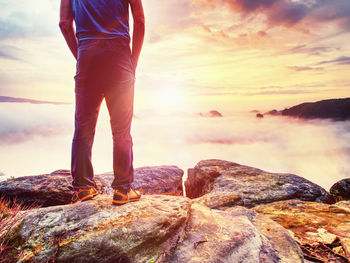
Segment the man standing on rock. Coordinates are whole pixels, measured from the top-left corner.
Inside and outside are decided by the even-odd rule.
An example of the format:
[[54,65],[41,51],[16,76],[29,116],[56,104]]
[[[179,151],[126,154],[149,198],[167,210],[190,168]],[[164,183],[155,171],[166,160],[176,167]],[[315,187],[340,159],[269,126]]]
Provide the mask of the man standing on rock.
[[[115,178],[111,186],[115,189],[113,200],[113,204],[118,205],[133,201],[139,200],[141,196],[134,188],[133,183],[134,177],[132,139],[130,131],[133,114],[134,93],[135,73],[144,38],[145,26],[144,14],[141,0],[61,0],[59,27],[73,55],[77,59],[75,81],[75,130],[72,145],[71,169],[73,180],[72,184],[75,191],[73,201],[82,201],[90,199],[98,194],[96,187],[91,159],[91,152],[95,133],[95,129],[101,103],[104,97],[109,112],[113,138],[113,168]],[[130,4],[133,20],[132,51],[130,47],[129,22],[129,4]]]

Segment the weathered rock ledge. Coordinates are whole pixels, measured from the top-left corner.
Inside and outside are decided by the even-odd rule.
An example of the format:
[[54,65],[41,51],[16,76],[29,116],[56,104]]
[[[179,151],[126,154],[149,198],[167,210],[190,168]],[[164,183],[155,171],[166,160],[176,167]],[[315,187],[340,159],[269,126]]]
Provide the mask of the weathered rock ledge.
[[[0,195],[9,200],[16,200],[28,205],[37,205],[43,207],[58,205],[69,204],[73,196],[72,179],[70,170],[58,170],[48,174],[20,177],[4,181],[0,181]],[[184,171],[177,166],[169,165],[162,165],[164,166],[140,167],[135,169],[134,176],[134,184],[136,188],[141,190],[143,194],[165,194],[182,195],[183,191],[182,186],[182,178]],[[112,172],[93,176],[96,182],[97,190],[103,194],[110,194],[114,191],[111,187],[114,176]]]
[[[189,198],[160,195],[145,195],[140,201],[119,206],[111,206],[111,196],[102,195],[93,200],[75,204],[35,209],[29,212],[25,217],[20,220],[9,235],[8,241],[15,251],[22,251],[21,262],[184,262],[286,262],[303,262],[303,257],[300,249],[288,232],[275,222],[264,216],[243,207],[235,207],[221,213],[212,211],[207,207],[197,204],[191,204]],[[9,262],[13,262],[9,256]]]
[[277,173],[271,173],[255,168],[227,161],[214,159],[200,161],[194,168],[188,169],[188,177],[185,183],[186,191],[186,195],[191,198],[197,198],[197,201],[206,205],[212,208],[223,209],[237,205],[242,205],[249,208],[260,204],[264,204],[283,200],[294,199],[321,202],[328,198],[328,192],[321,187],[311,182],[306,179],[293,174]]
[[[183,194],[182,179],[184,171],[178,167],[174,165],[162,165],[160,166],[148,166],[136,168],[134,174],[134,182],[135,188],[140,190],[144,194],[164,194],[181,195]],[[107,180],[110,185],[114,179],[114,175],[113,172],[99,174],[103,179]]]
[[[350,262],[350,201],[343,201],[332,204],[321,203],[328,198],[329,194],[325,189],[301,177],[290,174],[271,173],[251,167],[227,161],[213,159],[200,161],[194,168],[189,169],[186,184],[188,197],[169,195],[169,192],[178,194],[179,180],[183,174],[182,170],[174,166],[144,167],[138,186],[151,195],[143,195],[140,201],[129,203],[122,206],[112,206],[112,196],[108,188],[112,179],[111,173],[103,174],[97,177],[104,193],[86,202],[38,208],[19,212],[12,216],[1,217],[0,225],[11,225],[10,231],[0,231],[0,244],[6,244],[5,249],[0,250],[0,262],[98,262],[153,263],[157,262],[184,263],[241,262],[246,263],[267,262],[292,263],[317,261],[324,262],[332,258],[337,262]],[[32,199],[22,199],[30,203],[37,192],[52,191],[57,177],[58,190],[69,186],[69,172],[62,176],[63,171],[57,171],[48,176],[16,180],[7,180],[15,183],[16,187],[30,190],[30,185],[42,178],[43,182],[30,196]],[[336,192],[345,198],[348,180],[337,184]],[[166,194],[151,194],[152,189]]]

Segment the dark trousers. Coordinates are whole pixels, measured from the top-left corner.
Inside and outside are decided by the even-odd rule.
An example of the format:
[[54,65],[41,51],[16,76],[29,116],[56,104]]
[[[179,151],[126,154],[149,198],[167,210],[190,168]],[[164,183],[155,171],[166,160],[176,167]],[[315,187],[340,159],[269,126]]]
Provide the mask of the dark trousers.
[[100,106],[104,98],[109,112],[112,132],[113,144],[113,168],[115,177],[112,186],[114,189],[118,187],[128,187],[133,181],[134,177],[132,141],[132,137],[130,131],[133,114],[134,93],[135,73],[133,68],[129,43],[121,38],[92,40],[81,40],[78,45],[78,58],[76,67],[75,84],[75,130],[72,144],[71,169],[74,189],[95,187],[93,167],[91,160],[91,153]]

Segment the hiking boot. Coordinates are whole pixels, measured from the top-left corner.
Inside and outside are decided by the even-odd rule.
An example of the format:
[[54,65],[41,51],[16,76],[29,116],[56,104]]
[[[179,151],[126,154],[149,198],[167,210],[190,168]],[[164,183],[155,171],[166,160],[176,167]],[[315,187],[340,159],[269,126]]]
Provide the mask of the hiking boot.
[[141,196],[141,195],[138,191],[134,189],[134,186],[132,186],[128,189],[119,188],[115,189],[115,190],[112,203],[114,204],[112,205],[122,205],[126,203],[140,200]]
[[75,192],[72,198],[72,203],[78,202],[80,201],[84,201],[92,199],[94,197],[99,194],[97,190],[96,189],[92,187],[92,188],[79,189],[76,191]]

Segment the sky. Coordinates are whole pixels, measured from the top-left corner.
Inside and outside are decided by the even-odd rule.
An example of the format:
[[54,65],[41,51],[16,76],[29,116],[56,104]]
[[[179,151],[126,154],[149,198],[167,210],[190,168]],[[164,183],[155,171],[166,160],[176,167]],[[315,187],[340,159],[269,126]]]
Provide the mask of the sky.
[[[283,109],[303,102],[334,98],[349,97],[350,43],[350,0],[191,0],[143,0],[146,25],[145,39],[136,74],[135,98],[132,134],[135,142],[135,167],[154,165],[178,165],[185,170],[203,159],[215,158],[233,161],[272,172],[294,173],[314,181],[327,188],[335,181],[348,176],[350,169],[350,122],[332,122],[328,120],[303,121],[281,117],[267,116],[259,120],[251,110]],[[67,105],[16,103],[0,103],[0,177],[48,173],[58,169],[70,169],[70,150],[74,124],[74,90],[75,60],[69,50],[59,29],[59,0],[0,0],[0,96],[6,96],[71,103]],[[93,152],[93,161],[97,172],[111,171],[112,155],[112,141],[107,110],[104,102],[101,109]],[[223,118],[198,117],[198,112],[206,113],[210,110],[217,110],[223,114]]]
[[[155,0],[143,0],[146,23],[145,39],[137,71],[135,93],[135,111],[140,114],[148,110],[196,112],[216,109],[225,113],[240,109],[253,109],[268,110],[273,108],[282,109],[303,102],[332,98],[349,97],[350,41],[350,0],[168,0],[160,2]],[[59,0],[0,0],[0,95],[53,101],[74,102],[74,86],[75,62],[59,30]]]

